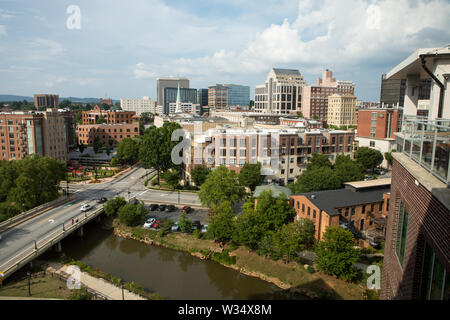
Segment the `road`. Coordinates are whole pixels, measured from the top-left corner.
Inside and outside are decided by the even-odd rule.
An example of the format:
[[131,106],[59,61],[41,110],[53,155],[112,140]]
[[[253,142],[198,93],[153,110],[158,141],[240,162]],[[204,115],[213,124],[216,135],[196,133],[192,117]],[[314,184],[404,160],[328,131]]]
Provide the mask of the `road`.
[[[135,197],[146,202],[178,202],[178,193],[150,190],[145,187],[141,178],[147,171],[140,167],[136,167],[128,172],[108,182],[97,184],[73,185],[69,185],[69,190],[75,193],[75,198],[69,202],[46,212],[20,224],[1,234],[2,240],[0,240],[0,271],[2,271],[2,266],[9,263],[24,250],[34,246],[34,241],[42,239],[48,234],[63,228],[63,224],[70,224],[75,219],[83,214],[80,210],[82,204],[90,204],[94,209],[103,205],[95,203],[99,197],[113,198],[118,195],[127,199]],[[190,193],[180,193],[180,199],[181,203],[191,205],[199,205],[200,203],[196,194]]]

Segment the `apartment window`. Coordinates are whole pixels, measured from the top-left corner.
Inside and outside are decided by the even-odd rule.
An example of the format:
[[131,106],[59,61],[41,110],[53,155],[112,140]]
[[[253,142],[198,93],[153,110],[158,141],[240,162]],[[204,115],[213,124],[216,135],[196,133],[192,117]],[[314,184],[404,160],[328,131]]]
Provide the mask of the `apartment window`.
[[283,168],[281,171],[281,174],[284,174],[285,172],[285,170]]
[[293,164],[295,159],[296,158],[290,158],[290,163]]
[[449,300],[450,284],[450,276],[446,271],[443,265],[436,256],[432,248],[426,243],[425,243],[423,264],[420,288],[420,299],[425,300]]
[[245,147],[246,145],[246,140],[244,139],[240,139],[240,147]]
[[231,157],[235,157],[236,155],[236,150],[234,149],[230,149],[230,155]]
[[309,206],[307,210],[307,215],[310,216],[310,210],[311,210]]
[[239,151],[241,157],[245,157],[246,155],[246,149],[243,149]]
[[297,200],[297,210],[300,209],[300,204]]
[[397,234],[396,253],[400,263],[402,267],[403,267],[406,244],[408,221],[408,219],[409,215],[403,203],[401,201],[399,211],[397,229]]
[[290,169],[290,174],[293,174],[293,169]]
[[370,147],[375,147],[375,141],[370,141]]
[[313,210],[313,217],[315,220],[316,216],[316,210]]
[[377,119],[377,112],[372,112],[371,115],[372,119]]
[[347,217],[349,213],[349,208],[346,208],[345,211],[345,217]]
[[366,209],[364,204],[362,207],[362,213],[364,214]]

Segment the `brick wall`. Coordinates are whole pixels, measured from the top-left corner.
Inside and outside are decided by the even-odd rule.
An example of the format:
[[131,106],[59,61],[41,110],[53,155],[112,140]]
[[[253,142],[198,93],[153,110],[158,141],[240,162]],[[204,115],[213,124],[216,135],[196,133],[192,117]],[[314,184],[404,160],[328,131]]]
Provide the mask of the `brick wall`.
[[[422,185],[416,185],[415,179],[398,161],[394,160],[392,178],[389,213],[385,246],[385,255],[383,267],[381,295],[381,299],[415,299],[419,298],[420,283],[423,253],[425,241],[431,246],[437,257],[450,273],[450,211]],[[409,215],[404,262],[402,268],[396,253],[396,247],[398,220],[400,203],[402,201]]]

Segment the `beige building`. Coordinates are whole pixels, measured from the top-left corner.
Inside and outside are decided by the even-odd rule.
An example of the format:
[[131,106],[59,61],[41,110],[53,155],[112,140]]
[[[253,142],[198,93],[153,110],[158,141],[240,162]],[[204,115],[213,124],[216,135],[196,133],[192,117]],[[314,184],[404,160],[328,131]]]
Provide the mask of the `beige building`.
[[328,97],[328,111],[327,124],[337,126],[353,126],[357,125],[356,96],[349,94],[333,94]]

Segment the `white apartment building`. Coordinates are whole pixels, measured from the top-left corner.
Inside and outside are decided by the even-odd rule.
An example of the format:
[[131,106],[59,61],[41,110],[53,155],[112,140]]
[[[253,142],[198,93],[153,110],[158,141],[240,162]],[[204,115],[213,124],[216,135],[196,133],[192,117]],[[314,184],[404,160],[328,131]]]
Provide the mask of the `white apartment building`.
[[156,102],[152,100],[148,97],[144,97],[141,99],[121,99],[120,101],[121,109],[125,111],[133,111],[137,113],[135,114],[139,116],[143,113],[147,113],[156,114]]
[[187,103],[179,102],[181,103],[176,102],[172,103],[169,103],[169,115],[177,113],[182,113],[184,112],[192,114],[198,114],[202,111],[201,110],[200,104]]
[[273,68],[269,73],[265,84],[255,86],[254,112],[270,114],[297,114],[297,112],[302,111],[302,88],[307,85],[299,71],[294,69],[285,69]]

